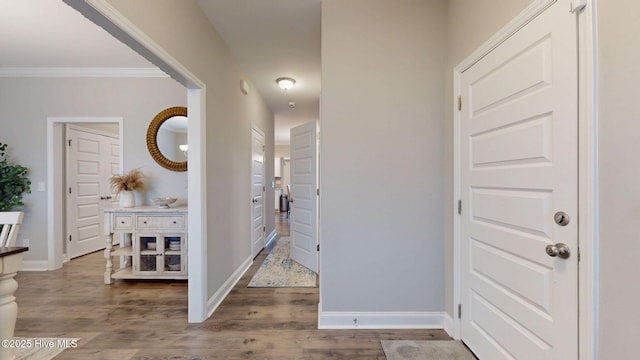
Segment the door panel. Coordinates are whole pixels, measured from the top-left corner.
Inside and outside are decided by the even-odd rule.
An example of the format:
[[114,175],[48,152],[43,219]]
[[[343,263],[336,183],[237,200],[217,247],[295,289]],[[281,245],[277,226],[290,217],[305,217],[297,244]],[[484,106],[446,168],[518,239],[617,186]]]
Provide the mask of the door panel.
[[292,259],[313,271],[318,272],[317,233],[317,126],[315,120],[291,129],[291,142],[290,146],[291,156],[291,195],[293,200],[291,210],[291,230],[290,255]]
[[104,224],[103,213],[104,208],[112,206],[112,201],[106,198],[113,195],[108,179],[119,172],[119,138],[94,133],[67,125],[68,150],[67,155],[68,166],[67,179],[68,187],[67,220],[67,228],[70,238],[67,244],[67,253],[70,259],[103,249],[105,245],[103,235]]
[[[461,199],[464,206],[461,218],[461,295],[462,305],[461,338],[480,359],[577,359],[577,219],[563,227],[554,223],[554,212],[565,211],[572,217],[577,217],[577,43],[575,16],[558,1],[462,74],[461,83],[463,105],[460,118],[461,152]],[[575,253],[567,259],[547,256],[545,246],[565,242]]]
[[265,138],[263,134],[256,129],[252,129],[252,253],[253,257],[258,255],[265,245],[264,216],[264,180],[265,176],[264,171],[264,152]]

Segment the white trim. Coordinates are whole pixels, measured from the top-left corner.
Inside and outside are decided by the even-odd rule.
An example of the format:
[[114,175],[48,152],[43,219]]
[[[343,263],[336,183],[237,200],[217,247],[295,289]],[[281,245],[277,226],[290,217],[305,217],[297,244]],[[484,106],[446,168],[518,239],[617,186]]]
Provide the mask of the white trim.
[[251,266],[253,263],[253,257],[248,257],[225,282],[207,302],[207,318],[210,317],[213,313],[219,306],[233,288]]
[[485,42],[469,56],[453,69],[461,73],[468,69],[477,62],[505,41],[515,33],[534,19],[552,5],[558,1],[556,0],[536,0],[526,8],[501,29]]
[[[171,72],[170,75],[185,86],[192,89],[205,89],[205,84],[145,33],[137,27],[127,18],[118,11],[106,0],[85,0],[85,3],[100,14],[110,25],[114,25],[119,30],[126,34],[131,39],[119,39],[130,47],[135,51],[154,57],[161,63],[159,64],[154,62],[154,64]],[[79,7],[83,4],[73,4]]]
[[455,323],[451,315],[445,312],[444,315],[444,322],[443,327],[449,336],[454,337],[455,329]]
[[189,240],[188,253],[188,311],[188,322],[201,322],[207,319],[207,298],[208,268],[207,255],[208,251],[207,232],[207,221],[202,220],[207,218],[206,153],[206,124],[204,120],[206,112],[206,89],[189,89],[187,98],[188,116],[188,141],[189,146],[188,157],[188,208],[189,212],[188,219],[188,236]]
[[208,230],[207,214],[206,135],[206,85],[185,67],[113,7],[105,0],[88,0],[68,3],[96,23],[101,26],[169,74],[173,78],[188,88],[188,140],[189,144],[188,163],[190,164],[188,174],[189,233],[188,264],[189,291],[188,300],[188,321],[192,323],[205,321],[209,317],[207,296],[208,292],[208,264],[207,260]]
[[20,271],[26,271],[30,272],[41,271],[47,271],[48,269],[48,261],[44,260],[23,260],[23,265]]
[[9,67],[5,68],[0,68],[0,78],[75,78],[79,77],[88,78],[165,78],[170,77],[158,68],[117,68],[95,67],[80,67],[76,68],[70,67],[55,67],[51,68],[39,67]]
[[453,89],[454,92],[452,101],[454,118],[453,125],[453,168],[454,172],[453,197],[453,250],[453,294],[452,298],[453,302],[452,307],[454,313],[450,314],[453,319],[451,336],[456,340],[460,340],[460,331],[461,321],[457,316],[458,306],[461,302],[461,296],[460,283],[461,285],[460,272],[461,267],[460,260],[461,255],[460,240],[460,214],[458,214],[458,203],[461,198],[461,192],[460,188],[461,184],[461,153],[460,149],[461,145],[460,139],[460,112],[458,109],[458,98],[461,94],[461,76],[462,70],[455,68],[453,75],[454,82]]
[[[578,292],[579,298],[579,357],[583,359],[593,359],[597,358],[598,264],[598,239],[597,138],[597,45],[595,0],[588,0],[588,4],[578,15],[579,27],[578,31],[580,72],[579,125],[579,195],[579,244],[581,255],[578,272],[579,280]],[[447,314],[453,317],[450,335],[456,339],[460,338],[460,321],[457,317],[457,306],[460,302],[460,236],[459,232],[460,222],[457,212],[457,202],[460,197],[460,114],[457,108],[457,98],[461,92],[460,86],[461,74],[556,1],[557,0],[538,0],[526,9],[457,66],[454,70],[454,198],[453,261],[454,265],[453,304],[454,314]]]
[[321,312],[319,305],[318,324],[318,329],[443,329],[445,312]]
[[65,186],[63,173],[67,170],[62,161],[64,154],[62,150],[64,147],[62,133],[63,135],[63,125],[71,123],[117,123],[119,127],[120,147],[120,172],[123,168],[124,152],[124,120],[120,117],[47,117],[47,187],[49,190],[47,193],[47,220],[48,234],[47,238],[48,248],[48,270],[53,270],[61,268],[63,263],[63,248],[62,244],[65,238],[64,227],[65,222],[64,191],[61,191]]
[[595,0],[588,0],[585,8],[578,13],[578,45],[580,69],[579,74],[579,168],[578,180],[579,194],[579,219],[578,234],[581,259],[579,263],[579,358],[584,359],[596,359],[598,355],[598,330],[599,290],[598,283],[599,263],[598,250],[599,246],[598,199],[598,94],[598,66],[597,62],[598,42],[596,28],[597,12]]
[[267,247],[270,243],[276,239],[277,235],[276,229],[274,229],[267,237],[265,244],[265,247]]

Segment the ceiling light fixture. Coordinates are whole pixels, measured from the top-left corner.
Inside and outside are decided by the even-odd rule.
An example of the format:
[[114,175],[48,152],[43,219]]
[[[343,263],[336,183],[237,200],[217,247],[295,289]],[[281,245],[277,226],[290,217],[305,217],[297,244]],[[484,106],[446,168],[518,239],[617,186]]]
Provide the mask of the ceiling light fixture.
[[292,88],[296,82],[293,78],[286,77],[282,77],[277,79],[276,78],[276,82],[280,88],[286,91]]

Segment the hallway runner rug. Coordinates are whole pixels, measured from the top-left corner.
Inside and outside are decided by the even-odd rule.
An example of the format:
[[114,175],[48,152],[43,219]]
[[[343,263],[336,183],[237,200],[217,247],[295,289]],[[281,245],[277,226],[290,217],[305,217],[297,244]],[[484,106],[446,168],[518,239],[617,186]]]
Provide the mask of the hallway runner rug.
[[316,287],[316,274],[310,270],[289,258],[289,249],[290,243],[288,237],[281,237],[278,241],[257,271],[247,287]]

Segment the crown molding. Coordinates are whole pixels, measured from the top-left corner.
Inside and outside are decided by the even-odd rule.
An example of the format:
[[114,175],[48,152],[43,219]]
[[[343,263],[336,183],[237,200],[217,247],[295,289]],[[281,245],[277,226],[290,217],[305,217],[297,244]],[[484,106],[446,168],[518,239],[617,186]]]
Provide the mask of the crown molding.
[[122,68],[100,67],[52,67],[48,68],[42,67],[0,67],[0,77],[3,78],[74,78],[82,77],[99,78],[165,78],[169,76],[158,68]]

